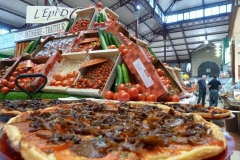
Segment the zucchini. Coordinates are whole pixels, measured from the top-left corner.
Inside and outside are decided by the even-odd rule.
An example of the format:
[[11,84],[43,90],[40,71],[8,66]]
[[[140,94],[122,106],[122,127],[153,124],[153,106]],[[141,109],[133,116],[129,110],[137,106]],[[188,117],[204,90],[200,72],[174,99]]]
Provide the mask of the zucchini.
[[106,30],[104,28],[102,33],[103,35],[107,46],[110,46],[109,43],[107,36]]
[[123,84],[123,75],[122,70],[120,65],[117,65],[117,72],[118,80],[118,84],[117,87],[119,84]]
[[120,44],[118,40],[114,34],[112,33],[111,32],[111,37],[112,41],[117,48],[119,48]]
[[107,22],[107,19],[105,14],[103,12],[102,14],[102,18],[103,22]]
[[43,36],[41,36],[37,38],[34,43],[30,51],[29,50],[29,54],[30,54],[35,50],[37,45],[39,44],[42,37]]
[[66,28],[65,31],[66,33],[70,28],[72,23],[72,19],[70,19]]
[[101,21],[101,17],[99,13],[98,15],[98,23],[102,22]]
[[116,76],[114,86],[114,91],[117,92],[118,92],[118,83],[119,79],[118,78],[118,74],[116,74]]
[[28,52],[32,49],[31,48],[33,45],[35,41],[31,41],[21,54],[22,55],[25,53],[30,53]]
[[123,75],[123,79],[124,85],[126,83],[130,83],[130,80],[128,70],[125,64],[126,63],[122,63],[121,67]]
[[109,45],[114,45],[113,41],[112,43],[111,33],[109,33],[111,32],[107,33],[107,37],[108,39]]
[[98,14],[96,14],[95,17],[95,21],[93,22],[98,22]]
[[74,23],[75,19],[73,17],[71,20],[70,26],[68,30],[71,28]]
[[155,58],[157,58],[155,54],[149,45],[148,47],[147,47],[150,52],[153,56]]
[[106,43],[102,32],[103,32],[100,28],[99,31],[99,35],[101,47],[103,50],[107,50],[108,48],[107,44]]

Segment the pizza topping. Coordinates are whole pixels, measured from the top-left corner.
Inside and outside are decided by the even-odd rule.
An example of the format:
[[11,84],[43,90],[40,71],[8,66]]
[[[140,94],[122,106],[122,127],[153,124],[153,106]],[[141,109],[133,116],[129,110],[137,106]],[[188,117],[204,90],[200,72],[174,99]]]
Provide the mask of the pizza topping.
[[[161,109],[154,105],[148,105],[144,104],[136,106],[133,106],[126,103],[121,103],[111,104],[88,101],[84,101],[82,102],[53,109],[51,112],[47,111],[36,111],[30,114],[26,120],[29,124],[30,128],[29,132],[40,138],[47,141],[50,146],[47,148],[51,148],[52,144],[59,145],[57,144],[67,143],[72,151],[78,155],[84,156],[90,158],[98,158],[106,156],[109,152],[117,150],[122,152],[129,151],[142,154],[144,150],[154,149],[157,147],[170,147],[176,144],[182,144],[201,145],[207,143],[213,143],[208,140],[211,135],[207,126],[203,123],[195,123],[193,115],[185,115],[177,114],[174,110],[170,109],[168,113],[162,111]],[[50,151],[45,149],[45,153]]]

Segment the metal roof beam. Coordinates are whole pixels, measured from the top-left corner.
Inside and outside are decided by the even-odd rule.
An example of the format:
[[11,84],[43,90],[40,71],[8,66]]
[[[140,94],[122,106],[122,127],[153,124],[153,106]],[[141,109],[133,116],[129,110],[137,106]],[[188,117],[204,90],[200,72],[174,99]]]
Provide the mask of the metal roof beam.
[[191,54],[189,50],[187,42],[185,33],[183,28],[181,24],[182,35],[183,34],[184,41],[186,45],[187,50],[190,60],[191,58]]
[[27,0],[20,0],[20,1],[25,3],[26,4],[33,6],[35,5],[31,3],[26,1]]
[[177,59],[177,62],[180,63],[180,61],[175,49],[175,48],[172,42],[170,35],[168,33],[167,37],[168,36],[170,43],[172,46],[172,48],[174,52]]
[[0,6],[0,10],[2,10],[6,12],[10,13],[16,16],[20,17],[24,19],[26,19],[26,17],[17,13],[14,12],[1,7]]
[[8,24],[5,22],[0,21],[0,24],[1,28],[8,29],[6,30],[11,29],[9,30],[14,29],[19,29],[19,27],[18,26],[14,26],[10,24]]
[[177,1],[182,1],[180,0],[173,0],[171,4],[169,6],[164,13],[165,16],[167,16],[171,10],[173,6],[174,6]]

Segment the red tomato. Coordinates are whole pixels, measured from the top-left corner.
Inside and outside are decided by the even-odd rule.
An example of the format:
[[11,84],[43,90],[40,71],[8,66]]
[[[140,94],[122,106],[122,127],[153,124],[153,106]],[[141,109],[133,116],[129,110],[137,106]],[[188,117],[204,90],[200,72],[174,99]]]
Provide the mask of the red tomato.
[[68,72],[66,75],[67,78],[71,78],[75,77],[74,73],[72,72]]
[[113,100],[118,100],[118,92],[117,92],[113,94]]
[[97,2],[96,6],[99,8],[102,8],[103,6],[101,2],[99,2],[101,1]]
[[150,101],[155,102],[157,101],[157,96],[154,94],[149,94],[148,96],[147,94],[146,101]]
[[129,53],[128,49],[123,49],[121,52],[122,56],[123,56]]
[[63,86],[68,86],[69,85],[67,80],[63,80],[61,84]]
[[142,93],[143,91],[143,87],[139,84],[135,84],[135,86],[138,90],[138,93]]
[[108,49],[116,49],[116,46],[115,45],[112,45],[108,46]]
[[106,91],[104,94],[104,98],[109,100],[113,99],[113,92],[109,91]]
[[62,84],[62,82],[60,81],[56,81],[55,86],[61,86]]
[[167,90],[170,90],[171,89],[171,85],[169,84],[164,85],[166,86]]
[[180,100],[180,99],[177,95],[173,95],[172,98],[172,100],[170,101],[175,102],[179,102]]
[[12,75],[15,77],[19,74],[17,71],[14,71]]
[[50,86],[55,86],[56,80],[54,79],[53,78],[50,82]]
[[129,101],[130,100],[130,96],[127,92],[123,91],[119,92],[118,93],[118,100],[122,102],[123,101]]
[[13,89],[14,89],[15,85],[15,82],[11,82],[8,84],[8,88]]
[[119,47],[119,51],[122,52],[123,50],[124,48],[125,50],[125,47],[122,43]]
[[53,78],[57,80],[59,78],[60,74],[58,73],[54,73],[53,76]]
[[130,41],[128,44],[128,45],[131,49],[135,46],[134,42]]
[[7,87],[3,87],[1,90],[1,91],[3,94],[7,94],[9,92],[9,88]]
[[163,72],[162,69],[158,69],[156,70],[160,78],[161,77],[163,76]]
[[166,85],[167,84],[171,85],[171,82],[168,78],[166,81]]
[[146,100],[146,96],[145,96],[142,94],[138,94],[138,96],[134,99],[137,101],[145,101]]
[[18,70],[19,74],[25,73],[25,70],[21,68],[19,69]]
[[129,94],[131,99],[133,99],[137,97],[138,95],[138,89],[136,88],[129,88],[128,91]]
[[119,85],[118,86],[118,91],[124,90],[125,92],[127,88],[126,88],[125,84],[121,84]]
[[1,82],[2,85],[7,87],[8,85],[8,81],[6,79],[2,79]]

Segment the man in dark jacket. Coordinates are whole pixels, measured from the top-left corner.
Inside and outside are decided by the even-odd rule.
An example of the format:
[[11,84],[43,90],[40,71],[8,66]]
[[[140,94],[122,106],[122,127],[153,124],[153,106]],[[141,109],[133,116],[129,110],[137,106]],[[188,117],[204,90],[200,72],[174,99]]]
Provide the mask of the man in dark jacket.
[[206,75],[203,75],[201,79],[197,81],[198,90],[199,94],[199,97],[197,101],[197,104],[201,104],[200,103],[202,99],[202,103],[203,107],[205,104],[206,90],[207,90],[206,81]]
[[217,76],[214,75],[212,80],[208,83],[208,87],[210,92],[209,99],[210,97],[209,106],[215,105],[213,106],[217,107],[218,103],[218,100],[219,96],[218,92],[222,87],[222,86],[221,82],[217,80]]

